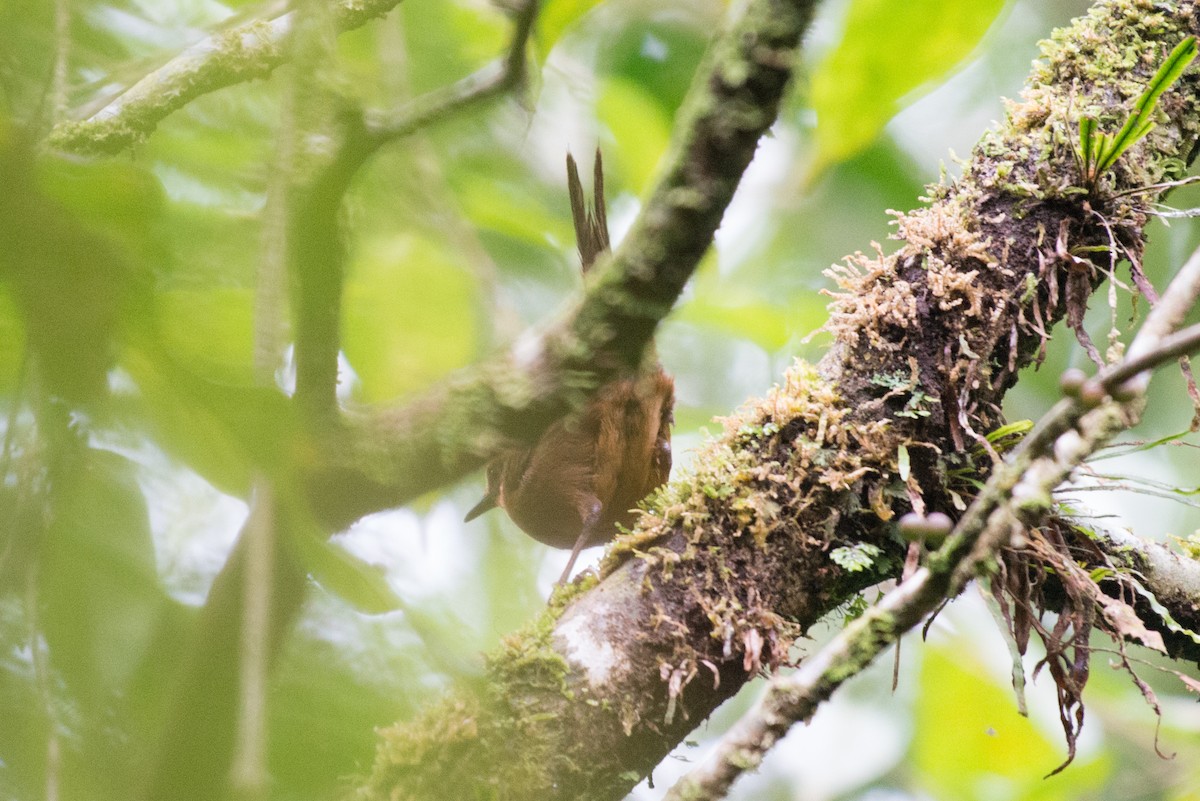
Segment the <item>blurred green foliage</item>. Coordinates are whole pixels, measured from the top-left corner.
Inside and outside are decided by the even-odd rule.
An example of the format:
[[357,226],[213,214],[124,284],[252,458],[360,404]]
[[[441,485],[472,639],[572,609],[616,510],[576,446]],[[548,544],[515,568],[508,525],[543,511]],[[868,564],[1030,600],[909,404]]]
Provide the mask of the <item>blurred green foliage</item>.
[[[292,487],[288,465],[304,453],[285,398],[287,352],[274,353],[270,376],[255,361],[267,203],[289,71],[202,97],[169,118],[133,153],[95,161],[44,152],[36,143],[62,114],[53,95],[55,52],[69,53],[63,99],[71,115],[88,114],[189,45],[227,24],[280,11],[277,3],[224,0],[71,0],[67,42],[56,34],[55,2],[6,0],[0,14],[0,425],[0,799],[35,799],[55,784],[62,798],[128,799],[159,750],[180,667],[192,658],[199,598],[227,557],[256,477]],[[349,256],[343,314],[344,395],[349,402],[387,402],[413,393],[552,317],[579,287],[562,166],[564,153],[604,148],[613,233],[621,236],[653,181],[686,86],[727,6],[716,0],[548,0],[537,23],[530,91],[443,122],[384,151],[356,178],[341,215]],[[1000,94],[1015,95],[1036,40],[1086,6],[1081,2],[893,3],[833,0],[823,5],[800,81],[729,212],[714,249],[658,339],[661,357],[678,378],[677,465],[705,422],[768,388],[795,354],[817,357],[823,340],[804,341],[824,320],[824,267],[890,232],[885,209],[912,207],[932,174],[918,166],[968,148],[981,132],[962,98],[985,95],[990,118],[1001,116]],[[289,546],[315,582],[273,674],[268,707],[272,798],[330,798],[370,762],[374,728],[405,717],[453,679],[471,680],[482,652],[539,609],[557,566],[498,514],[465,528],[458,521],[481,487],[476,483],[405,510],[371,517],[330,543],[301,525]],[[1097,692],[1089,753],[1051,783],[1040,780],[1062,752],[1057,732],[1015,717],[1013,701],[964,642],[925,655],[913,699],[875,704],[908,767],[864,772],[852,753],[813,768],[840,775],[841,798],[876,792],[923,798],[1140,798],[1136,776],[1163,793],[1200,779],[1185,755],[1173,774],[1145,755],[1155,727],[1135,690]],[[406,0],[395,12],[339,39],[337,71],[344,91],[370,106],[387,107],[465,76],[500,54],[509,33],[504,13],[476,0]],[[1027,376],[1009,400],[1014,418],[1035,417],[1054,398],[1057,372],[1079,354],[1060,336],[1041,371]],[[1196,244],[1193,225],[1155,229],[1146,268],[1157,282]],[[1148,437],[1183,429],[1189,415],[1177,377],[1167,375],[1152,400]],[[1177,687],[1163,682],[1169,748],[1194,756],[1200,740]],[[892,115],[921,94],[914,111],[936,120],[945,139],[914,146]],[[1193,511],[1148,516],[1177,534],[1199,525]],[[790,798],[786,771],[769,761],[763,772]],[[678,765],[661,766],[655,798]],[[1097,302],[1096,330],[1108,326],[1107,311]],[[1194,471],[1194,458],[1170,452],[1182,468]]]
[[1004,0],[989,0],[968,4],[947,0],[914,0],[903,4],[881,0],[851,0],[840,44],[818,65],[812,79],[812,104],[817,116],[815,171],[849,159],[870,144],[913,92],[943,78],[974,50],[1005,4]]
[[915,706],[914,729],[922,734],[914,738],[911,769],[937,798],[972,799],[1055,799],[1092,797],[1103,786],[1112,766],[1107,755],[1081,755],[1066,776],[1043,778],[1065,757],[1060,732],[1045,729],[1017,713],[1010,688],[999,684],[975,655],[944,647],[930,647],[923,656],[921,670],[921,702]]

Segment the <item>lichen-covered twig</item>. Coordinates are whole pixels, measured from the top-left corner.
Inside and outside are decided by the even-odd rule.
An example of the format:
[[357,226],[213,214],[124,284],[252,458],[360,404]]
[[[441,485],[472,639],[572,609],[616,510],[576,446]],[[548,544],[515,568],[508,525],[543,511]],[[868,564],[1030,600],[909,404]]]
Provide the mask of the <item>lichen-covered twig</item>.
[[[190,47],[153,72],[143,77],[98,111],[82,120],[61,122],[52,130],[48,142],[53,147],[80,153],[113,154],[145,140],[163,119],[202,95],[246,81],[265,77],[288,59],[285,44],[295,19],[295,11],[270,19],[257,19],[210,36]],[[340,31],[347,31],[361,26],[371,19],[386,14],[401,0],[336,0],[333,16]]]
[[526,47],[532,32],[539,4],[536,0],[526,0],[514,6],[514,31],[509,51],[503,59],[488,65],[445,88],[422,96],[400,108],[389,112],[369,115],[365,125],[370,145],[376,148],[391,140],[402,137],[454,113],[463,107],[515,89],[525,81],[527,68]]
[[[1198,249],[1179,273],[1135,339],[1127,358],[1093,378],[1103,393],[1090,395],[1085,391],[1062,401],[1044,418],[1004,465],[993,473],[981,494],[961,518],[946,544],[921,567],[803,664],[794,674],[773,678],[758,703],[721,738],[711,754],[670,789],[663,801],[713,801],[724,798],[735,779],[758,766],[768,751],[797,723],[809,720],[819,705],[949,597],[953,597],[1026,525],[1036,524],[1049,507],[1050,495],[1079,465],[1118,432],[1135,424],[1152,368],[1200,349],[1200,326],[1192,326],[1181,339],[1172,332],[1200,295],[1200,253]],[[1111,402],[1092,411],[1110,393],[1124,397],[1123,411]]]

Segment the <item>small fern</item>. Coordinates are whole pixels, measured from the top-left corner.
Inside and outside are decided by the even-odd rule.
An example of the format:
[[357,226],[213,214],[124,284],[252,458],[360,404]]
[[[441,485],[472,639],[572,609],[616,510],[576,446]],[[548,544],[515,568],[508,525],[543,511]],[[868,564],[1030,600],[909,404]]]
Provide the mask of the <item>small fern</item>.
[[1076,153],[1085,186],[1092,190],[1100,178],[1124,152],[1147,135],[1156,125],[1152,116],[1160,97],[1182,74],[1197,55],[1198,49],[1196,36],[1188,36],[1176,46],[1152,78],[1146,89],[1136,101],[1133,113],[1115,135],[1097,131],[1097,120],[1091,116],[1084,116],[1079,123],[1079,144]]

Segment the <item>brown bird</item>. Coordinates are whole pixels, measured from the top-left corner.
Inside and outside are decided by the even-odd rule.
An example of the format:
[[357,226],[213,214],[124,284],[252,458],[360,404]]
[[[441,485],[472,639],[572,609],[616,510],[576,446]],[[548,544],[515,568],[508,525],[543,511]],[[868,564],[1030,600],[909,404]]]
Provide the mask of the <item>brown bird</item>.
[[[522,530],[544,544],[573,551],[558,583],[565,582],[582,548],[605,543],[616,537],[618,524],[628,526],[635,520],[635,504],[667,480],[671,466],[670,429],[673,422],[674,382],[662,369],[651,345],[638,371],[604,385],[578,416],[566,418],[550,426],[535,444],[501,453],[487,466],[487,490],[482,500],[465,515],[466,522],[499,505]],[[568,186],[582,270],[585,274],[609,247],[600,153],[597,149],[594,167],[594,204],[588,210],[574,159],[567,155]]]

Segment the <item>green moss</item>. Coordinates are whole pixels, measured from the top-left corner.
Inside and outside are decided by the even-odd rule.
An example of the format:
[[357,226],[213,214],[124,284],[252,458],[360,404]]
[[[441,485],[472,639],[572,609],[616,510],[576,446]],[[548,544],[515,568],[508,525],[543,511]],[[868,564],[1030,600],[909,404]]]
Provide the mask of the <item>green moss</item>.
[[[499,649],[488,657],[485,679],[475,686],[460,688],[413,720],[381,729],[373,770],[355,796],[362,799],[387,798],[391,801],[437,798],[494,799],[533,797],[550,785],[552,773],[562,770],[563,762],[576,756],[545,750],[576,739],[561,729],[570,724],[545,705],[546,697],[558,695],[566,705],[577,697],[568,685],[569,664],[551,645],[551,634],[558,617],[574,598],[594,585],[596,578],[588,577],[556,592],[547,610],[520,631],[504,639]],[[610,709],[608,700],[591,705]]]
[[[1096,116],[1102,131],[1118,128],[1164,57],[1187,33],[1184,13],[1165,14],[1149,0],[1113,0],[1094,5],[1089,13],[1041,43],[1042,53],[1020,102],[1010,104],[1005,128],[986,137],[977,151],[993,162],[999,158],[1006,166],[983,165],[992,175],[976,175],[984,184],[1022,195],[1055,198],[1089,193],[1089,188],[1080,186],[1081,176],[1070,177],[1071,170],[1042,170],[1046,162],[1069,160],[1078,137],[1079,121],[1084,116]],[[1162,146],[1181,135],[1193,138],[1199,129],[1195,113],[1171,115],[1173,124],[1150,134],[1160,139],[1134,148],[1113,167],[1117,174],[1096,191],[1102,196],[1121,186],[1156,184],[1177,172],[1175,146]],[[1167,108],[1190,96],[1193,90],[1181,85],[1164,96]],[[1114,105],[1112,98],[1114,92],[1125,100]]]
[[900,630],[894,616],[876,611],[868,618],[855,625],[865,626],[870,636],[859,636],[851,638],[849,642],[851,651],[847,658],[840,661],[825,674],[825,680],[836,686],[862,672],[877,656],[882,647],[895,641]]

